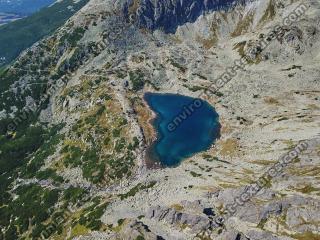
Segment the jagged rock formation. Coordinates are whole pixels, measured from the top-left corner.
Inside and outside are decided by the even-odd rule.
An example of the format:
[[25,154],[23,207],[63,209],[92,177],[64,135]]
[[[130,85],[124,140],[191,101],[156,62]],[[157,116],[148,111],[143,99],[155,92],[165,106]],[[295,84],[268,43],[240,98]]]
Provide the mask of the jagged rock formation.
[[194,22],[198,17],[211,11],[216,10],[226,9],[236,2],[239,4],[241,1],[229,0],[160,0],[143,0],[139,1],[135,0],[129,0],[126,4],[124,11],[126,15],[134,14],[136,18],[138,26],[152,30],[160,29],[168,33],[174,33],[178,26],[182,25],[188,22]]
[[204,216],[195,215],[181,212],[175,210],[175,209],[166,207],[156,206],[156,207],[149,209],[146,215],[146,217],[152,219],[156,221],[164,221],[168,223],[169,224],[184,228],[188,227],[189,228],[195,233],[199,232],[204,231],[211,228],[212,223],[210,219]]
[[135,221],[136,220],[132,221],[123,228],[120,234],[121,239],[135,240],[140,237],[140,238],[144,237],[142,238],[153,240],[162,240],[164,239],[160,236],[158,236],[151,232],[149,228],[145,224],[141,223],[143,222]]

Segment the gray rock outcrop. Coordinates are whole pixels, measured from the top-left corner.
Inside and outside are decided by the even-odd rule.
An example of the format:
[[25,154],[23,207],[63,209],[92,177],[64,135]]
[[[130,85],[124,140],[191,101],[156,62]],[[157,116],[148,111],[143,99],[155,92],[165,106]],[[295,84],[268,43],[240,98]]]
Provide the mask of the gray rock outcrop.
[[191,228],[193,232],[205,231],[206,230],[210,228],[212,224],[211,220],[207,217],[203,216],[186,213],[178,211],[172,208],[165,207],[159,206],[154,207],[150,208],[146,215],[147,218],[156,220],[157,221],[163,221],[169,224],[182,227],[187,227]]

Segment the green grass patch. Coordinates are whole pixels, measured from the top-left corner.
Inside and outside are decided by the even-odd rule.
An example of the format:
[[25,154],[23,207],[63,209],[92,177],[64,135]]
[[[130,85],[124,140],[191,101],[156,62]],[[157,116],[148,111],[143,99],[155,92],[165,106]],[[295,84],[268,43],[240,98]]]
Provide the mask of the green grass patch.
[[146,184],[142,184],[140,183],[134,187],[128,192],[125,194],[120,194],[119,196],[121,200],[131,197],[135,196],[138,192],[143,190],[151,188],[156,185],[157,182],[156,181],[152,181]]

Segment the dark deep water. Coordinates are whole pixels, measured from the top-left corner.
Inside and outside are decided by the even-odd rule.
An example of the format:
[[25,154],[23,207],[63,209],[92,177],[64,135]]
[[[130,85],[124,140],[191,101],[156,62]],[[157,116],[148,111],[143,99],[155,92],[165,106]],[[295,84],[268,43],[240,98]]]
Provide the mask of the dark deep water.
[[146,93],[144,97],[149,106],[157,115],[157,116],[153,123],[156,130],[158,138],[154,144],[150,148],[150,154],[155,161],[160,161],[163,166],[177,166],[182,160],[195,154],[196,153],[207,150],[220,135],[220,127],[218,115],[213,107],[208,103],[202,100],[176,94],[166,94]]

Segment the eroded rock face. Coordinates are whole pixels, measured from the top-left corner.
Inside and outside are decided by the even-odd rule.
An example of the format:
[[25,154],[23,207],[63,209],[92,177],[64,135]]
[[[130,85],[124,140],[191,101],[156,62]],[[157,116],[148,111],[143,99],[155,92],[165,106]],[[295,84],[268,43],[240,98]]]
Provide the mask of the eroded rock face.
[[123,228],[120,234],[120,236],[123,239],[133,240],[138,239],[143,236],[145,240],[146,239],[153,240],[164,239],[161,237],[156,235],[149,230],[148,226],[144,224],[141,222],[134,220],[133,220]]
[[248,238],[244,238],[244,239],[261,240],[259,239],[270,240],[290,240],[293,238],[285,237],[280,237],[276,236],[271,233],[265,231],[250,230],[247,234]]
[[178,211],[172,208],[165,207],[159,206],[154,207],[150,208],[146,215],[147,218],[153,219],[157,221],[163,221],[169,224],[174,225],[178,227],[187,227],[191,228],[193,232],[196,232],[203,231],[210,228],[212,224],[211,220],[208,217],[191,214]]
[[234,230],[229,230],[231,231],[227,231],[223,233],[215,239],[218,240],[223,240],[227,239],[234,240],[249,240],[248,238],[241,233],[238,232]]
[[[134,9],[137,1],[135,0],[129,0],[127,6],[125,9],[126,14],[129,15],[135,12],[137,17],[137,24],[141,27],[146,28],[150,30],[154,30],[159,29],[163,30],[167,33],[172,33],[176,30],[179,25],[182,25],[188,22],[193,22],[201,15],[209,11],[224,8],[229,6],[236,1],[234,0],[160,0],[141,0],[138,8]],[[241,0],[236,2],[242,2]]]

